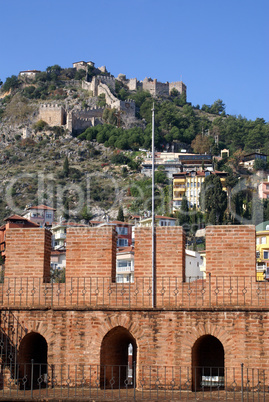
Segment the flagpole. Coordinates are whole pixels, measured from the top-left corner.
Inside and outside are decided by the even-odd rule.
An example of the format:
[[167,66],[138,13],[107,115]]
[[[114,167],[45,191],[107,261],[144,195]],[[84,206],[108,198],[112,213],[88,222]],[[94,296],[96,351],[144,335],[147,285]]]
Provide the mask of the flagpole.
[[152,306],[154,309],[155,305],[155,301],[156,287],[155,280],[156,276],[155,267],[155,205],[154,207],[155,200],[155,196],[154,192],[155,186],[155,148],[154,144],[155,140],[155,118],[154,111],[155,113],[154,104],[153,102],[152,115]]

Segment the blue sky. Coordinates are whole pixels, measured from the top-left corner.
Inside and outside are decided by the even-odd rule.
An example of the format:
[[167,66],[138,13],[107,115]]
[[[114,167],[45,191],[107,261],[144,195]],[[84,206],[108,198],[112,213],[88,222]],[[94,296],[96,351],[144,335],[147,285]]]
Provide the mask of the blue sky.
[[95,62],[97,67],[104,65],[114,76],[123,73],[128,77],[142,80],[146,77],[156,78],[161,82],[182,80],[187,86],[187,99],[195,105],[211,104],[217,99],[222,99],[226,105],[226,113],[243,116],[253,120],[260,116],[269,122],[269,26],[268,22],[269,8],[269,0],[132,0],[104,0],[100,1],[84,0],[0,0],[1,27],[0,74],[2,81],[13,74],[18,75],[19,71],[29,69],[45,70],[49,65],[58,64],[62,67],[71,67],[73,62],[82,60]]

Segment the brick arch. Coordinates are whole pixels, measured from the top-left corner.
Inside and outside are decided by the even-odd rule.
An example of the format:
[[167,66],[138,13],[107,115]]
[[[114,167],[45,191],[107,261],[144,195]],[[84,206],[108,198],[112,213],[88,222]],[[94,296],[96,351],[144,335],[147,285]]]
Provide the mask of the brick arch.
[[204,324],[200,324],[196,327],[192,328],[192,330],[185,333],[182,337],[182,347],[185,352],[188,363],[190,364],[192,359],[191,356],[192,347],[199,338],[205,335],[209,335],[213,336],[219,340],[222,344],[224,349],[225,356],[225,360],[227,360],[227,356],[229,356],[234,346],[234,338],[229,335],[224,329],[208,322]]
[[100,320],[100,325],[98,333],[99,337],[100,346],[105,335],[114,328],[119,326],[124,328],[129,331],[132,336],[136,339],[136,343],[140,339],[144,337],[144,331],[142,326],[137,322],[137,323],[133,321],[132,316],[131,318],[129,314],[116,314],[109,316],[107,320]]
[[45,338],[47,342],[49,349],[49,345],[50,345],[55,341],[56,337],[56,335],[52,333],[48,327],[47,323],[42,322],[44,321],[39,321],[39,323],[37,319],[35,320],[27,321],[27,327],[25,327],[27,334],[34,332],[39,334]]

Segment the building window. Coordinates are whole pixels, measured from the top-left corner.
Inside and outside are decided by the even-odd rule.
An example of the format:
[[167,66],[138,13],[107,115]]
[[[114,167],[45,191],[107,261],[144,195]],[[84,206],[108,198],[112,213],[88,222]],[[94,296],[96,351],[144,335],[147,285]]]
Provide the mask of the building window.
[[264,251],[264,259],[269,259],[269,251]]
[[264,236],[262,237],[261,238],[261,244],[266,244],[266,237]]
[[117,247],[127,247],[128,245],[128,240],[126,239],[121,239],[121,238],[117,240]]
[[120,235],[127,235],[128,233],[128,228],[126,227],[116,227],[116,232]]

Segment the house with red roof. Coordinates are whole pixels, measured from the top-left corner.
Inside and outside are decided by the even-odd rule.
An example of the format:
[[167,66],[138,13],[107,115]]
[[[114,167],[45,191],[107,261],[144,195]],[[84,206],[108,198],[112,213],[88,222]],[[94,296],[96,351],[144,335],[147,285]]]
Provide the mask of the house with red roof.
[[50,207],[43,204],[41,204],[41,205],[28,207],[23,215],[25,218],[37,224],[42,227],[48,226],[52,226],[53,220],[54,222],[54,217],[56,209]]

